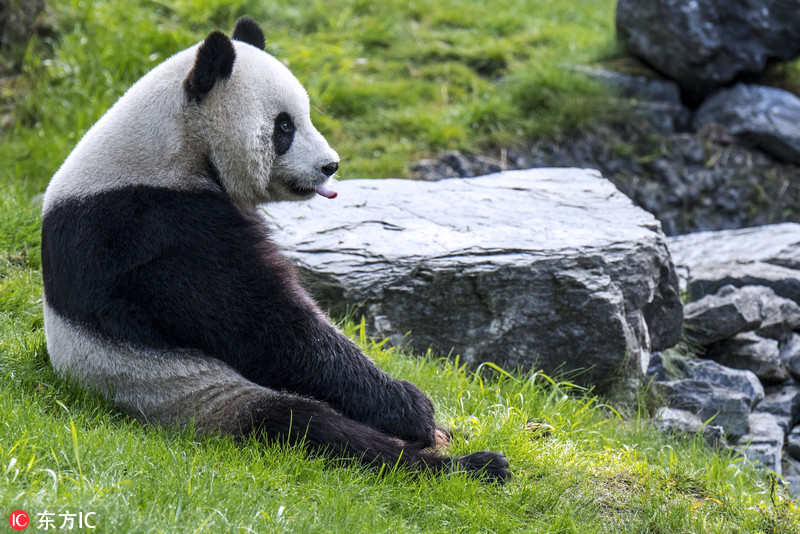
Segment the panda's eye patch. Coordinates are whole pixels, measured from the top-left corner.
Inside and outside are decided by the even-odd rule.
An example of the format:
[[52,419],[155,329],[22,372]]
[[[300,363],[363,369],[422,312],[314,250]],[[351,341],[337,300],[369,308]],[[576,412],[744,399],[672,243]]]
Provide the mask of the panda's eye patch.
[[274,126],[272,138],[276,155],[284,155],[291,147],[296,129],[291,117],[288,113],[282,112],[275,117]]
[[289,134],[294,132],[295,128],[294,124],[290,115],[285,112],[280,112],[275,119],[275,129],[285,134]]

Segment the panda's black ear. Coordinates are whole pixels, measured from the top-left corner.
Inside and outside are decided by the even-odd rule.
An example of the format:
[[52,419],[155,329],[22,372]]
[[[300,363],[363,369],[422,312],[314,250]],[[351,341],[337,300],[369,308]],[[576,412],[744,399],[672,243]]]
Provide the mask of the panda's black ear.
[[184,89],[190,101],[200,102],[219,80],[230,76],[236,56],[233,44],[225,34],[219,31],[213,31],[198,48],[194,65],[184,81]]
[[260,27],[255,21],[247,17],[242,17],[237,20],[234,28],[232,36],[233,39],[249,44],[263,50],[265,49],[265,36],[262,29]]

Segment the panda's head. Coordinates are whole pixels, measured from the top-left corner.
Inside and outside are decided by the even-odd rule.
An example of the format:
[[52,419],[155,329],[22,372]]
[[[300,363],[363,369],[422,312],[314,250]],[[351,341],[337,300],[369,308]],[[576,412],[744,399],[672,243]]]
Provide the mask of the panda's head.
[[252,19],[243,18],[237,21],[231,40],[223,32],[213,31],[197,48],[194,63],[183,84],[188,109],[185,130],[194,142],[203,147],[221,185],[238,205],[249,206],[271,201],[307,199],[318,193],[331,199],[337,195],[326,185],[338,168],[339,158],[311,123],[309,98],[305,90],[285,65],[264,51],[265,45],[264,33]]

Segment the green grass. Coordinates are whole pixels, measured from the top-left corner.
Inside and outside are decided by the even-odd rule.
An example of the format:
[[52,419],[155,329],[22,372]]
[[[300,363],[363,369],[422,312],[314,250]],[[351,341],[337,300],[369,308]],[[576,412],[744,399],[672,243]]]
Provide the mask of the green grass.
[[613,31],[613,0],[581,0],[572,2],[499,0],[494,2],[451,0],[432,2],[383,1],[301,2],[266,2],[259,0],[230,0],[213,7],[201,0],[159,0],[123,2],[116,0],[62,0],[51,4],[48,18],[56,35],[37,39],[29,47],[20,77],[0,83],[0,93],[18,102],[15,126],[3,135],[0,160],[11,163],[12,176],[30,192],[39,192],[80,137],[131,84],[166,57],[202,39],[213,28],[230,31],[237,16],[248,14],[261,23],[267,35],[267,51],[286,62],[308,90],[314,107],[313,120],[342,157],[341,178],[407,176],[414,160],[443,149],[487,149],[517,143],[521,138],[568,131],[609,117],[614,111],[606,89],[574,72],[571,67],[618,54]]
[[[212,27],[231,28],[236,17],[248,13],[266,26],[270,52],[287,62],[308,89],[315,107],[314,120],[343,156],[343,177],[406,175],[408,163],[430,151],[492,147],[530,136],[561,132],[607,120],[610,108],[605,90],[572,73],[568,67],[614,56],[613,1],[384,2],[355,1],[294,3],[234,0],[213,7],[201,0],[159,0],[135,2],[73,0],[52,3],[46,18],[55,32],[30,44],[18,74],[0,79],[0,95],[14,106],[11,125],[0,132],[0,493],[0,520],[19,507],[36,519],[38,512],[94,512],[98,532],[721,532],[796,532],[800,510],[759,471],[727,453],[714,454],[698,436],[672,440],[657,433],[637,409],[616,411],[588,393],[537,374],[511,376],[488,369],[476,376],[454,363],[387,350],[368,340],[353,323],[345,328],[389,373],[417,383],[433,397],[440,421],[471,436],[452,445],[456,455],[485,448],[506,452],[515,477],[505,486],[483,485],[459,474],[415,478],[399,470],[380,474],[343,462],[309,458],[302,450],[215,438],[195,439],[191,432],[142,427],[97,398],[56,377],[49,366],[43,330],[38,196],[76,141],[131,83],[168,55],[200,40]],[[529,419],[543,420],[555,427],[552,436],[532,435],[524,429]]]
[[[0,394],[0,508],[5,514],[20,507],[32,515],[44,512],[94,512],[99,532],[429,532],[793,532],[800,510],[743,460],[712,453],[700,438],[666,439],[633,414],[623,419],[596,398],[537,374],[513,377],[472,375],[456,364],[404,355],[366,340],[351,323],[346,329],[380,365],[395,375],[412,380],[432,394],[441,421],[469,434],[470,440],[457,439],[453,447],[455,454],[487,448],[503,450],[511,459],[514,479],[503,486],[485,485],[458,474],[415,478],[399,470],[381,474],[344,462],[309,458],[301,449],[262,445],[254,441],[239,445],[222,438],[194,439],[191,432],[142,427],[98,399],[56,378],[48,366],[40,319],[22,299],[13,312],[3,314],[0,366],[4,386]],[[533,435],[524,429],[529,419],[544,420],[555,428],[551,436]],[[28,298],[35,303],[37,285],[32,283]]]

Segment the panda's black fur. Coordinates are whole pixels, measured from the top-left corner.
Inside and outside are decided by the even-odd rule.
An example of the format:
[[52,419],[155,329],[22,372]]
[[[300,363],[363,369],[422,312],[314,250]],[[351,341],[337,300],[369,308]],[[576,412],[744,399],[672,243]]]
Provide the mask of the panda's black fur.
[[[194,421],[201,432],[215,431],[243,438],[254,433],[269,440],[307,443],[312,451],[356,458],[369,465],[396,465],[435,472],[452,466],[502,481],[509,476],[508,463],[502,453],[481,452],[451,459],[430,450],[437,439],[432,402],[413,384],[388,377],[330,322],[299,284],[293,270],[270,239],[262,218],[220,165],[236,165],[226,160],[227,152],[197,149],[184,157],[193,159],[190,173],[158,171],[150,184],[146,178],[125,176],[139,173],[135,162],[127,163],[125,150],[109,149],[106,156],[105,138],[125,149],[125,100],[88,134],[55,177],[46,195],[42,227],[42,267],[45,293],[45,329],[53,367],[112,397],[124,410],[145,421],[182,425]],[[202,114],[213,91],[227,91],[237,67],[237,45],[220,32],[213,32],[198,48],[182,82],[167,65],[155,79],[181,85],[183,103],[163,105],[169,113]],[[298,127],[309,140],[307,120],[285,110],[263,120],[271,129],[258,137],[269,159],[269,180],[284,181],[274,199],[302,197],[325,190],[321,184],[338,168],[338,162],[323,154],[305,174],[281,166],[281,158],[310,148],[295,148]],[[263,50],[265,40],[260,28],[248,18],[237,22],[233,37]],[[195,143],[191,127],[167,128],[166,142],[182,135]],[[269,192],[260,192],[257,201],[273,200]],[[312,145],[332,154],[326,145]],[[138,91],[147,93],[153,81]],[[103,156],[120,160],[103,162]]]

